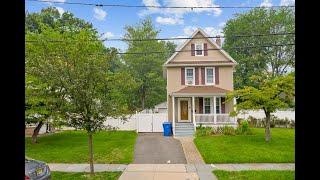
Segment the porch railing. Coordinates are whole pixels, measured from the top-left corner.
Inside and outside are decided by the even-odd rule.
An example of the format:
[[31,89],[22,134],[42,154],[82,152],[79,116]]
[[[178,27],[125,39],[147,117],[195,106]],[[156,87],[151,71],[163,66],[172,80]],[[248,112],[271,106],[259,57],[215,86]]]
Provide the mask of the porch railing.
[[197,125],[198,123],[211,124],[234,124],[236,123],[236,119],[234,117],[230,117],[229,114],[195,114],[195,118]]

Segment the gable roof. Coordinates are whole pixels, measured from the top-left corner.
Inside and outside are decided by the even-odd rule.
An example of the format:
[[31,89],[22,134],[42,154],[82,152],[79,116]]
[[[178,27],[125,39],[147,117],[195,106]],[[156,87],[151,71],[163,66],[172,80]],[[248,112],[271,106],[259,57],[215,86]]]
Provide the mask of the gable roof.
[[[200,28],[198,28],[190,37],[190,39],[187,39],[183,44],[179,45],[176,49],[176,51],[180,51],[193,39],[196,34],[200,32],[204,37],[208,37],[210,36],[206,33]],[[237,64],[237,62],[226,52],[222,49],[217,50],[220,52],[228,59],[234,64]],[[171,62],[169,61],[172,61],[174,57],[176,57],[179,52],[175,52],[164,64],[163,66],[165,66]],[[207,38],[207,39],[210,43],[216,47],[220,48],[218,44],[217,46],[217,43],[210,38]]]
[[174,95],[195,94],[207,95],[212,94],[224,94],[231,91],[214,86],[187,86],[177,91],[172,93]]

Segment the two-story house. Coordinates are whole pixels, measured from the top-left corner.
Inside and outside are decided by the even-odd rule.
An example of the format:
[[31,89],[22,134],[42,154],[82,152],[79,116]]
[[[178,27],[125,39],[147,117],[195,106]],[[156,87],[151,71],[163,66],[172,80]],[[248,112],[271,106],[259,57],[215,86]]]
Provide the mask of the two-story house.
[[167,93],[168,121],[172,123],[174,136],[192,135],[195,131],[197,126],[201,124],[205,126],[216,126],[227,125],[236,126],[235,118],[229,116],[229,112],[233,111],[234,101],[225,103],[226,92],[233,91],[233,74],[236,63],[236,61],[221,48],[221,41],[218,37],[216,41],[205,37],[210,37],[201,29],[197,29],[191,36],[191,37],[178,47],[176,51],[163,65],[167,80]]

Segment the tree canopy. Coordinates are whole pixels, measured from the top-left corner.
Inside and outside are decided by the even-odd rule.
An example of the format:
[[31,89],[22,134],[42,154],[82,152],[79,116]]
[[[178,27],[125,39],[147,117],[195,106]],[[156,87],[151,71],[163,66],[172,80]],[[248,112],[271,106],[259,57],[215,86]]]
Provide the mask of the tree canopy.
[[[25,59],[26,65],[26,112],[27,117],[35,117],[34,114],[39,114],[43,117],[49,117],[57,112],[62,115],[61,122],[75,128],[85,130],[88,134],[89,141],[90,169],[93,175],[93,149],[92,134],[105,128],[104,123],[107,117],[120,117],[124,118],[127,114],[132,114],[131,97],[132,91],[136,90],[136,84],[133,78],[127,73],[120,71],[117,62],[119,58],[116,54],[117,49],[111,48],[106,48],[100,40],[96,30],[82,20],[76,18],[72,18],[67,21],[62,23],[57,20],[52,20],[57,14],[57,10],[49,8],[31,17],[42,17],[34,22],[40,26],[27,26],[26,37],[26,55]],[[38,120],[41,126],[44,119],[39,119],[33,118],[33,120]],[[49,41],[53,39],[60,40],[59,43]],[[74,17],[69,13],[61,15],[65,16]],[[83,24],[88,25],[86,28],[81,28]],[[46,21],[48,15],[50,20]]]
[[233,100],[234,97],[238,99],[236,106],[236,114],[243,110],[263,110],[266,116],[266,141],[270,141],[270,114],[274,112],[278,109],[283,108],[294,107],[295,86],[294,77],[294,73],[289,73],[291,74],[279,76],[274,78],[260,78],[258,87],[246,86],[243,88],[232,92],[227,95],[227,101]]
[[[131,73],[135,80],[139,85],[139,87],[135,94],[139,98],[135,101],[140,103],[140,105],[137,104],[141,109],[154,107],[157,104],[162,102],[166,100],[166,82],[163,76],[163,70],[162,66],[166,59],[171,56],[176,47],[174,43],[169,42],[159,41],[132,41],[128,40],[130,41],[126,41],[128,45],[127,53],[145,52],[145,54],[127,54],[122,57],[128,70]],[[140,22],[136,25],[132,26],[126,26],[125,28],[126,32],[124,37],[127,39],[150,39],[157,38],[160,31],[155,29],[150,18],[146,18]],[[153,52],[155,51],[168,52],[163,54],[149,53],[147,52]]]
[[[287,44],[294,44],[294,34],[282,35],[253,36],[245,37],[235,37],[235,35],[273,34],[290,33],[295,33],[295,19],[294,10],[291,8],[269,9],[257,8],[242,14],[238,14],[234,19],[228,20],[223,30],[225,35],[225,39],[223,47],[238,63],[234,77],[235,77],[235,89],[250,85],[255,86],[254,81],[249,80],[251,76],[255,76],[267,73],[274,77],[286,74],[295,68],[295,46],[291,45],[284,45]],[[239,47],[245,47],[248,46],[258,46],[255,48],[248,48],[232,49]],[[283,45],[285,46],[262,47],[258,47],[265,45]]]
[[98,32],[93,28],[92,24],[85,21],[79,18],[75,17],[72,13],[68,12],[64,12],[63,14],[60,14],[58,10],[54,7],[49,7],[41,10],[40,13],[26,13],[26,18],[25,23],[26,33],[30,32],[35,33],[42,33],[44,27],[49,27],[58,31],[62,33],[63,32],[72,32],[76,33],[79,32],[84,29],[88,29],[92,30],[93,34]]

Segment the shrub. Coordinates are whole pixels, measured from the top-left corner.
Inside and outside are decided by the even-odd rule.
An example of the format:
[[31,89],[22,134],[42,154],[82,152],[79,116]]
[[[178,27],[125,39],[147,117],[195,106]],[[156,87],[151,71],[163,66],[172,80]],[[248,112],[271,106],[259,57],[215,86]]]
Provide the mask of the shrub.
[[234,128],[230,126],[224,126],[223,128],[222,126],[223,132],[223,134],[226,135],[235,135],[236,133],[236,132],[235,128]]
[[211,135],[212,131],[212,128],[210,127],[202,127],[201,123],[200,125],[197,129],[196,134],[196,136],[206,136]]
[[236,133],[239,134],[243,135],[252,134],[252,132],[249,126],[249,122],[246,120],[242,120],[240,124],[236,130]]

